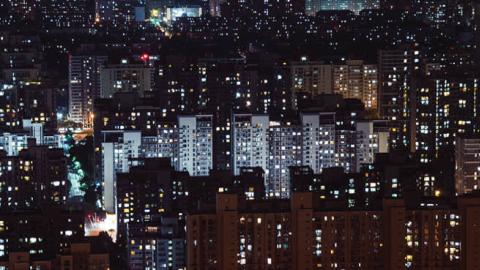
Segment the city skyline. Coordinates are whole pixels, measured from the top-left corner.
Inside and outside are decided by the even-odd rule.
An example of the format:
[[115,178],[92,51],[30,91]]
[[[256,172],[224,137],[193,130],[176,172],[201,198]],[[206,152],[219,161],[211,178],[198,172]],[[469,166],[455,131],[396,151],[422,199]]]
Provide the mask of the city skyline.
[[480,269],[480,176],[480,0],[70,0],[8,0],[0,2],[0,269],[103,269],[153,270],[252,269]]

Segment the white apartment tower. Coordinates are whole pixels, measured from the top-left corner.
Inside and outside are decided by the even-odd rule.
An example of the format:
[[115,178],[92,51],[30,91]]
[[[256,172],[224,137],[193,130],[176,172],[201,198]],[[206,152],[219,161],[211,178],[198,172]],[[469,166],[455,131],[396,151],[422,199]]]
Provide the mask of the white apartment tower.
[[197,115],[195,116],[179,116],[178,119],[178,156],[178,169],[181,171],[186,171],[193,176],[204,176],[208,175],[213,166],[213,153],[212,124],[212,115]]
[[323,168],[334,167],[336,163],[335,160],[335,113],[309,113],[301,115],[302,131],[302,166],[310,166],[315,173],[321,173]]
[[233,127],[232,131],[233,135],[232,150],[233,156],[233,171],[235,175],[239,175],[241,167],[261,167],[268,176],[268,139],[269,117],[268,115],[236,114],[234,114],[232,123]]
[[102,166],[103,188],[103,192],[104,210],[112,213],[116,213],[116,179],[117,173],[123,173],[128,172],[131,166],[139,165],[135,163],[135,159],[139,158],[142,140],[142,135],[140,131],[106,131],[101,134],[105,137],[113,135],[115,139],[107,140],[102,143]]

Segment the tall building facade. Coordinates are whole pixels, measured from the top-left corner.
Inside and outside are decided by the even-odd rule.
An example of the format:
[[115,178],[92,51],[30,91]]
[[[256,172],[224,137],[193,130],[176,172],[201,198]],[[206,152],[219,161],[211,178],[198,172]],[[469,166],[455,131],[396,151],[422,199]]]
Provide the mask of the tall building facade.
[[178,116],[179,152],[179,156],[178,160],[179,164],[178,169],[182,171],[187,171],[190,175],[197,176],[201,176],[208,175],[213,166],[212,154],[213,142],[213,130],[212,115],[199,115],[195,116]]
[[403,200],[386,199],[379,210],[337,211],[317,208],[319,205],[312,193],[294,193],[290,201],[290,205],[277,203],[276,211],[244,211],[248,209],[261,209],[261,202],[243,207],[235,194],[218,194],[215,211],[187,215],[187,269],[267,269],[271,268],[292,269],[356,269],[411,269],[427,267],[453,269],[474,269],[480,265],[475,257],[480,251],[474,244],[480,233],[479,229],[474,229],[480,222],[479,212],[480,202],[478,198],[458,198],[456,207],[412,210],[407,208]]
[[18,156],[21,150],[29,148],[29,144],[34,142],[38,145],[43,145],[49,148],[56,148],[63,149],[65,145],[65,141],[63,135],[55,135],[49,136],[43,134],[43,129],[42,124],[34,124],[34,128],[31,129],[37,129],[37,132],[27,131],[16,133],[3,133],[0,137],[0,149],[6,152],[7,156]]
[[333,93],[340,94],[345,98],[351,98],[360,99],[364,104],[366,108],[376,110],[377,108],[378,80],[377,65],[370,65],[364,64],[364,62],[360,60],[348,60],[345,65],[333,65]]
[[111,64],[103,66],[100,71],[100,92],[102,98],[111,98],[116,92],[135,92],[142,96],[146,95],[153,90],[154,80],[154,68],[143,64],[129,63],[129,60],[123,59],[120,64]]
[[155,223],[147,226],[135,225],[129,225],[128,234],[128,240],[126,244],[127,254],[127,263],[130,270],[140,270],[148,268],[159,269],[183,269],[186,263],[185,244],[185,237],[179,232],[184,229],[178,226],[178,220],[173,217],[169,218],[163,218],[160,225]]
[[261,167],[268,174],[268,170],[267,166],[268,162],[268,137],[269,119],[268,115],[235,114],[233,115],[232,144],[232,151],[234,160],[232,161],[234,174],[238,175],[242,167]]
[[480,190],[480,138],[467,138],[457,137],[455,143],[455,173],[456,193],[460,195],[470,193],[475,191]]
[[38,146],[30,145],[28,149],[24,149],[19,152],[18,156],[7,156],[5,152],[0,152],[0,181],[4,187],[0,193],[0,203],[4,209],[17,210],[27,210],[36,209],[42,205],[63,205],[67,202],[68,192],[67,165],[67,159],[64,155],[62,149],[50,149],[45,146]]
[[408,48],[403,49],[389,50],[380,50],[378,54],[378,63],[379,83],[378,94],[379,114],[381,118],[390,121],[391,143],[393,148],[404,147],[412,149],[413,145],[410,139],[411,133],[410,121],[411,113],[409,104],[410,104],[411,93],[410,89],[413,73],[420,71],[421,55],[419,50]]
[[336,166],[335,157],[335,113],[318,113],[316,114],[304,114],[301,116],[302,132],[302,164],[305,166],[310,166],[315,173],[320,173],[323,168],[334,167]]
[[106,252],[94,252],[100,247],[96,247],[89,243],[73,243],[68,250],[57,258],[61,270],[78,268],[97,269],[106,269],[110,268],[110,255]]
[[93,25],[94,12],[93,5],[90,9],[88,0],[59,1],[57,0],[46,0],[42,1],[39,1],[41,9],[42,26],[47,29],[52,28],[56,28],[60,29],[65,28],[84,30],[89,28]]
[[370,65],[366,64],[361,60],[348,60],[343,64],[326,64],[321,62],[309,61],[305,60],[300,62],[294,62],[291,64],[292,80],[292,89],[297,95],[302,93],[314,96],[325,94],[340,94],[345,98],[353,98],[361,100],[367,109],[377,110],[378,103],[377,99],[378,91],[378,74],[377,65]]
[[292,62],[291,65],[292,88],[295,93],[307,93],[313,95],[328,94],[333,93],[332,71],[331,66],[322,62],[316,61],[310,61],[305,57],[303,57],[301,62]]
[[291,123],[289,122],[283,123],[272,121],[270,124],[268,138],[269,151],[268,166],[268,176],[266,186],[267,194],[272,197],[281,197],[285,198],[290,196],[290,167],[295,166],[300,166],[302,163],[302,127],[296,123]]
[[104,25],[111,25],[118,28],[123,28],[127,27],[132,24],[135,20],[135,7],[140,5],[140,1],[132,1],[122,0],[118,1],[110,0],[95,0],[95,22]]
[[[290,194],[290,166],[311,166],[317,174],[325,168],[344,166],[347,172],[359,172],[363,165],[373,163],[377,153],[385,153],[389,152],[388,133],[376,127],[375,121],[355,121],[353,128],[336,127],[335,113],[310,113],[303,115],[301,123],[296,120],[289,122],[270,121],[269,115],[237,114],[232,115],[234,121],[226,138],[231,141],[232,171],[233,175],[240,175],[244,169],[259,168],[264,172],[264,183],[268,196],[288,198]],[[187,172],[193,176],[206,176],[213,167],[212,162],[215,150],[215,146],[210,133],[219,129],[211,123],[211,116],[180,116],[178,124],[158,124],[158,135],[145,135],[138,131],[102,131],[102,163],[103,177],[106,188],[108,183],[114,183],[115,173],[128,171],[132,164],[137,164],[135,158],[168,158],[175,170]],[[131,134],[135,139],[128,139],[126,134]]]
[[178,168],[178,153],[179,149],[178,138],[178,129],[176,124],[168,123],[164,123],[159,125],[158,126],[157,136],[142,136],[141,157],[148,158],[168,158],[171,160],[171,164],[176,168]]
[[[58,254],[65,254],[73,242],[80,241],[84,236],[84,227],[85,211],[64,210],[59,207],[52,207],[51,205],[46,207],[40,207],[41,210],[27,210],[3,212],[0,216],[0,227],[2,230],[0,233],[0,256],[3,257],[0,264],[1,268],[4,264],[5,257],[14,256],[15,251],[22,251],[35,257],[47,258],[53,258]],[[20,268],[30,268],[25,261],[23,264],[19,264]],[[7,269],[11,269],[9,264]]]
[[458,136],[478,136],[480,133],[479,129],[480,125],[478,111],[480,107],[478,100],[480,96],[478,83],[479,81],[476,77],[465,74],[460,77],[453,75],[443,74],[438,76],[420,77],[420,83],[414,84],[414,88],[412,92],[415,95],[411,102],[411,128],[412,132],[410,138],[415,151],[419,155],[421,163],[427,163],[442,156],[447,151],[453,150],[455,139]]
[[71,120],[82,125],[85,128],[92,128],[93,126],[94,108],[93,107],[95,99],[100,97],[101,84],[100,73],[101,68],[106,64],[108,59],[107,56],[85,55],[72,55],[69,59],[69,115]]
[[375,159],[375,155],[379,153],[389,153],[389,135],[388,131],[375,130],[375,123],[372,121],[359,121],[356,125],[356,129],[355,154],[356,158],[355,159],[355,171],[359,173],[363,165],[370,164],[374,163]]
[[171,211],[172,205],[172,194],[174,178],[174,170],[167,159],[146,159],[143,166],[133,166],[129,172],[119,173],[116,188],[118,196],[115,200],[118,205],[118,212],[117,216],[118,224],[118,238],[125,240],[129,225],[147,225],[151,222],[156,221],[161,217],[162,213]]
[[103,141],[101,145],[102,150],[102,154],[101,158],[102,162],[101,166],[103,183],[103,201],[105,210],[111,213],[116,213],[116,191],[117,173],[121,173],[128,172],[132,165],[136,165],[135,160],[140,154],[140,147],[142,142],[141,138],[142,138],[140,131],[117,131],[109,132],[107,131],[103,133]]
[[314,16],[321,10],[320,8],[321,0],[306,0],[305,3],[305,14],[309,16]]

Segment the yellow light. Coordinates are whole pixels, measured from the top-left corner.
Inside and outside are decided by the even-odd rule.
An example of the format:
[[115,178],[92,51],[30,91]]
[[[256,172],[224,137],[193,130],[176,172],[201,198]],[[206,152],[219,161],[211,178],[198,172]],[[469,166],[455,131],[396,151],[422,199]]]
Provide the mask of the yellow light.
[[441,195],[441,191],[440,190],[436,190],[435,193],[435,197],[440,197]]

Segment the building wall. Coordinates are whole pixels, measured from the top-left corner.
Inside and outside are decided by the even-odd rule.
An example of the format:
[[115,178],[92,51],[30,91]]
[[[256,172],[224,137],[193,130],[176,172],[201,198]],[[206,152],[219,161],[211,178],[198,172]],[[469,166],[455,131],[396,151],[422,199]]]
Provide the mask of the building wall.
[[89,128],[93,127],[93,110],[94,100],[100,97],[100,69],[107,61],[107,56],[87,55],[76,55],[70,57],[69,62],[69,116],[71,120],[77,123],[81,123],[84,127]]
[[378,79],[377,65],[367,65],[361,60],[348,60],[343,64],[327,64],[320,62],[311,62],[306,60],[302,62],[293,62],[291,65],[292,87],[294,94],[305,93],[315,96],[325,94],[340,94],[345,98],[361,99],[367,109],[377,110],[378,102],[377,103]]
[[155,70],[151,67],[145,66],[142,64],[122,64],[118,65],[113,65],[102,67],[100,72],[101,86],[101,98],[111,98],[115,92],[137,92],[141,97],[153,90],[154,78],[153,74]]
[[[322,114],[305,114],[301,116],[302,120],[302,140],[303,138],[302,147],[302,164],[305,166],[310,166],[315,173],[320,173],[323,168],[334,167],[335,165],[335,134],[334,115],[326,115],[325,118],[329,118],[327,122],[323,122]],[[333,116],[333,122],[331,121]]]
[[456,189],[456,193],[460,195],[470,193],[476,190],[480,190],[480,139],[476,139],[460,138],[460,137],[456,139],[455,148],[455,173]]
[[276,212],[258,212],[245,210],[237,204],[238,196],[231,194],[217,194],[217,212],[209,214],[193,214],[187,216],[187,248],[188,254],[187,269],[476,269],[479,263],[475,256],[480,255],[480,248],[476,240],[480,233],[480,198],[458,198],[458,207],[442,209],[407,209],[403,200],[384,200],[383,209],[376,211],[337,211],[317,210],[313,193],[294,193],[290,201],[291,205],[289,210]]
[[233,138],[232,151],[234,160],[232,161],[233,165],[233,171],[235,175],[239,175],[241,167],[261,167],[268,174],[268,169],[267,165],[268,159],[268,141],[269,115],[249,115],[235,114],[233,117]]
[[121,138],[117,141],[107,141],[102,143],[102,167],[103,189],[103,193],[104,209],[109,212],[114,213],[116,212],[116,206],[115,202],[116,194],[116,177],[118,173],[128,172],[128,171],[132,164],[135,165],[134,159],[139,158],[141,141],[141,132],[137,131],[126,131],[122,132],[118,132]]
[[179,164],[178,169],[182,171],[186,171],[193,176],[202,176],[207,175],[213,166],[212,161],[212,149],[213,145],[212,134],[213,130],[212,123],[212,116],[181,116],[178,118],[179,136]]
[[299,166],[302,162],[302,127],[299,125],[275,125],[271,123],[268,136],[269,153],[268,166],[268,177],[266,185],[267,192],[270,196],[281,197],[290,197],[290,177],[289,166]]

